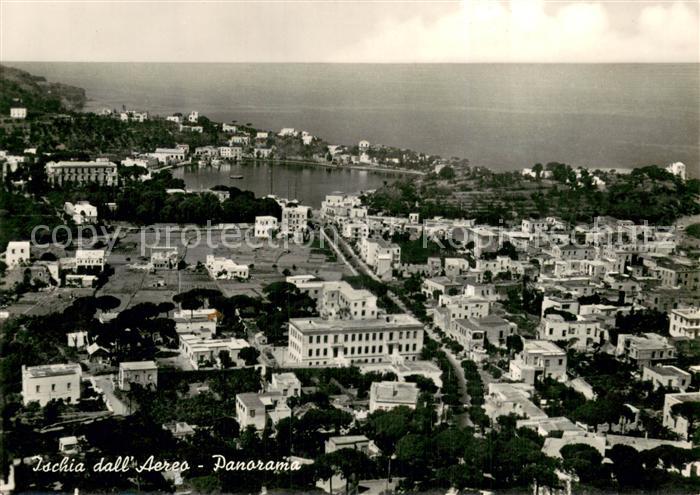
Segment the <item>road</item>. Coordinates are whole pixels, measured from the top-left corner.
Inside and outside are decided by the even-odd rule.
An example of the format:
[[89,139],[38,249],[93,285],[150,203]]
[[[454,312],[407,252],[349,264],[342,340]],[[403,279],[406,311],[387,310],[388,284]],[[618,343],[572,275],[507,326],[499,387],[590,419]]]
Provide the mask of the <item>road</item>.
[[114,385],[112,379],[113,375],[100,375],[92,378],[93,385],[95,389],[102,393],[106,402],[108,403],[108,408],[116,415],[125,416],[130,414],[129,407],[119,399],[116,396],[114,392]]
[[[350,269],[355,274],[359,272],[369,276],[376,281],[383,282],[355,252],[339,234],[335,228],[329,229],[342,248],[338,247],[332,238],[321,228],[323,237],[331,246],[341,259]],[[440,343],[442,349],[445,353],[455,373],[457,380],[460,393],[460,397],[463,404],[469,405],[470,401],[466,386],[466,381],[463,369],[460,362],[450,349]],[[412,312],[394,292],[389,289],[387,292],[388,297],[404,312],[414,317],[416,316]],[[426,325],[424,328],[429,337],[439,343],[441,339]],[[463,422],[466,426],[472,424],[467,415],[465,415]]]

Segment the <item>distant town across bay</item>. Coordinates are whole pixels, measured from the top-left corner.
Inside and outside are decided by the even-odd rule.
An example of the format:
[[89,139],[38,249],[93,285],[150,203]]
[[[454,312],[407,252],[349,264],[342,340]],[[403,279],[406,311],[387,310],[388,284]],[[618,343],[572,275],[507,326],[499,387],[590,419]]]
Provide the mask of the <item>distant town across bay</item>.
[[699,124],[700,74],[697,64],[523,65],[471,65],[269,64],[131,64],[16,63],[12,65],[49,79],[85,88],[88,99],[85,110],[97,110],[103,107],[143,109],[161,115],[193,108],[215,121],[249,123],[258,128],[278,129],[286,126],[304,129],[331,142],[356,143],[362,139],[440,156],[467,158],[473,166],[489,167],[496,171],[513,170],[553,161],[591,168],[631,168],[651,164],[685,163],[690,177],[696,177],[700,168]]

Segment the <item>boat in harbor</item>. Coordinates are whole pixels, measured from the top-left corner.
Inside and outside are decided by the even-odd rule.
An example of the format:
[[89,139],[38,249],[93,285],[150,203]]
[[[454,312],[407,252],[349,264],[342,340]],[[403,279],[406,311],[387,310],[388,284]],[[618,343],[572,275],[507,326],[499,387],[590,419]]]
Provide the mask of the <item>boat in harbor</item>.
[[230,175],[229,178],[232,179],[243,179],[243,176],[241,175]]

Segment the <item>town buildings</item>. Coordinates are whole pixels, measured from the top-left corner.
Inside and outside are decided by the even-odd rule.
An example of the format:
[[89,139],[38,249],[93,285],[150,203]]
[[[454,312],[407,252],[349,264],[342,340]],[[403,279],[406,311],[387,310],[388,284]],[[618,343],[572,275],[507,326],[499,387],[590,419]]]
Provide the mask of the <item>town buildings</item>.
[[62,400],[68,403],[76,403],[81,397],[81,383],[82,371],[80,365],[75,363],[69,364],[58,364],[35,366],[22,366],[22,401],[25,406],[32,402],[38,402],[42,407],[52,400]]
[[276,217],[272,216],[256,216],[255,221],[254,233],[256,238],[264,239],[268,239],[274,237],[274,235],[278,230],[278,221]]
[[292,364],[306,366],[335,366],[349,364],[388,362],[393,354],[399,354],[410,360],[417,359],[423,344],[423,326],[417,319],[405,314],[395,314],[373,319],[345,320],[328,320],[321,318],[298,318],[289,320],[289,334],[288,355]]
[[216,279],[247,279],[249,276],[249,267],[246,265],[238,264],[234,261],[230,259],[222,257],[218,257],[213,255],[207,255],[205,266],[211,278]]
[[31,253],[30,241],[10,241],[7,245],[5,256],[5,262],[10,269],[30,261]]
[[673,309],[670,314],[670,319],[669,332],[672,337],[684,337],[696,340],[696,339],[700,338],[700,309],[694,308],[688,308],[686,309]]
[[390,410],[397,407],[407,407],[411,409],[415,409],[417,404],[419,391],[417,385],[413,383],[383,381],[383,382],[373,382],[370,389],[369,408],[370,413],[381,410]]
[[10,117],[13,119],[18,119],[22,120],[27,118],[27,108],[23,107],[13,107],[11,108],[10,109]]
[[616,355],[621,358],[626,359],[641,367],[666,362],[676,357],[674,346],[671,344],[667,338],[655,333],[644,333],[640,335],[622,334],[618,335],[618,343],[616,349]]
[[671,393],[665,395],[663,409],[663,426],[680,436],[682,439],[687,440],[689,435],[689,429],[691,422],[691,418],[686,414],[676,409],[686,403],[700,403],[700,392],[688,392],[686,393]]
[[516,381],[522,381],[528,384],[534,384],[536,380],[546,377],[561,381],[566,380],[567,362],[567,357],[566,352],[553,343],[545,340],[524,340],[522,352],[510,361],[510,367],[509,372],[512,379]]
[[303,238],[303,236],[308,229],[308,221],[310,217],[310,207],[301,205],[289,204],[282,207],[281,232],[283,235],[292,236],[296,239]]
[[116,164],[108,161],[96,161],[69,161],[49,162],[46,166],[47,179],[54,184],[60,186],[68,182],[84,184],[90,183],[94,183],[106,186],[116,186],[118,181]]
[[158,372],[156,363],[153,361],[139,361],[137,362],[123,362],[119,363],[118,377],[117,382],[119,389],[127,391],[130,390],[133,384],[146,388],[156,389],[158,381]]

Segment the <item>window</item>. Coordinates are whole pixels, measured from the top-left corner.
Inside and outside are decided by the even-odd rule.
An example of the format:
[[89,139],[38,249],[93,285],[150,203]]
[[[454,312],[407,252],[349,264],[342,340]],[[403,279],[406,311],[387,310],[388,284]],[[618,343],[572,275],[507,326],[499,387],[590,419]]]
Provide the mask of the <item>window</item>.
[[51,384],[51,391],[54,392],[55,392],[56,389],[56,385],[55,384]]
[[72,385],[69,381],[67,384],[67,390],[71,390],[71,385]]
[[38,385],[36,385],[35,390],[36,393],[39,393],[40,391],[40,386]]

